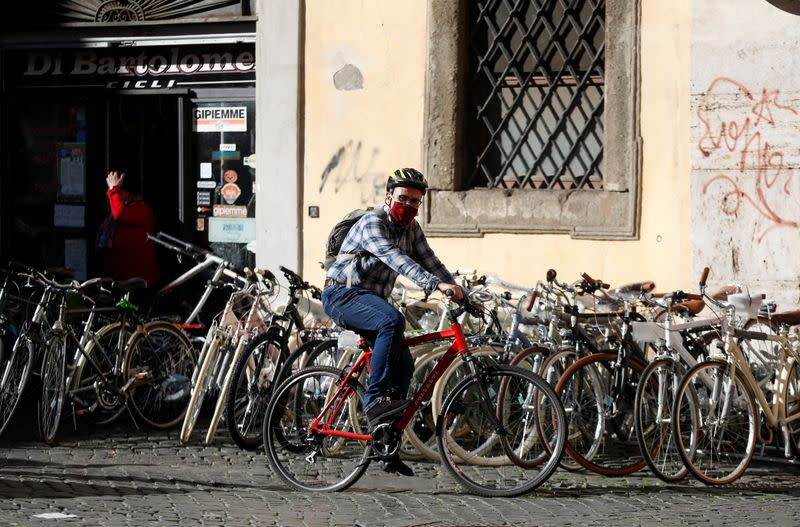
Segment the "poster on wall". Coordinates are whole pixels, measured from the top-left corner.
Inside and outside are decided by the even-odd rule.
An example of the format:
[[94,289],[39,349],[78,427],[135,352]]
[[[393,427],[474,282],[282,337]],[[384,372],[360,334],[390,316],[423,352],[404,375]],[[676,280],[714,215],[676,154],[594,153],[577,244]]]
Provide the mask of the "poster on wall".
[[60,143],[57,149],[57,173],[59,185],[59,197],[64,198],[83,199],[85,194],[85,175],[86,143]]
[[73,270],[75,274],[75,279],[81,281],[86,280],[87,274],[87,241],[83,238],[76,239],[64,239],[64,267]]

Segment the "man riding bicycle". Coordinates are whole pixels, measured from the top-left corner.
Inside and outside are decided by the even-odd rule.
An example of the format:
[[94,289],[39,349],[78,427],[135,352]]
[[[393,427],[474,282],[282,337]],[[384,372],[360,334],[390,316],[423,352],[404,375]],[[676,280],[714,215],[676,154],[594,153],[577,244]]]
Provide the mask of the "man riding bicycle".
[[[339,326],[356,331],[370,343],[372,350],[369,383],[364,396],[364,408],[371,427],[389,420],[404,410],[410,403],[406,398],[414,368],[414,363],[408,347],[402,344],[405,322],[403,315],[387,302],[399,273],[404,275],[426,291],[451,291],[454,301],[464,297],[461,288],[454,284],[454,279],[431,249],[418,222],[414,220],[428,186],[425,177],[413,168],[402,168],[393,172],[387,180],[385,202],[382,208],[365,214],[347,233],[336,260],[328,270],[322,300],[325,311]],[[397,459],[386,466],[386,470],[413,476],[411,469]]]

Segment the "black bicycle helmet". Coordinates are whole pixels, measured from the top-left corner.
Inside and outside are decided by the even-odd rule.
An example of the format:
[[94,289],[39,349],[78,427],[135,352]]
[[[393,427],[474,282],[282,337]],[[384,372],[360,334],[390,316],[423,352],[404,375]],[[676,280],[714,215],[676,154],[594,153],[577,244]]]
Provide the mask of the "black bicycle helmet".
[[394,171],[389,177],[387,181],[386,188],[387,192],[392,192],[393,189],[397,187],[408,187],[418,189],[423,195],[426,193],[428,186],[428,182],[422,173],[415,169],[411,168],[402,168]]

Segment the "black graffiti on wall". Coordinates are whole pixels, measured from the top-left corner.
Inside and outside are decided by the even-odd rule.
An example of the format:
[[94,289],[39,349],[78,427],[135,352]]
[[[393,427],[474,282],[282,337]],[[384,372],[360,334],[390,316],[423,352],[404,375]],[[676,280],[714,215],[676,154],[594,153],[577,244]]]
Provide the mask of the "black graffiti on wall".
[[355,183],[361,185],[363,191],[375,192],[379,193],[384,183],[382,173],[375,169],[375,163],[379,153],[379,148],[374,147],[367,152],[361,140],[354,143],[351,139],[334,153],[323,170],[320,181],[319,192],[322,193],[326,186],[332,187],[334,193],[338,193],[345,183]]

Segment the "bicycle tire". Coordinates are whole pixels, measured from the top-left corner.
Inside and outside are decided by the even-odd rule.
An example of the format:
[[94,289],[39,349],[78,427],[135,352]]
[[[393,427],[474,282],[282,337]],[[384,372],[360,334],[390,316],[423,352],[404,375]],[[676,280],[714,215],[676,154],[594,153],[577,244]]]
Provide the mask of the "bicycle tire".
[[[349,487],[363,475],[369,465],[371,448],[368,442],[344,439],[347,447],[342,446],[342,438],[308,434],[309,423],[315,419],[327,403],[330,385],[338,385],[344,375],[342,371],[329,367],[315,367],[302,370],[284,381],[273,393],[264,422],[263,436],[269,464],[284,482],[298,490],[316,492],[340,491]],[[347,432],[352,410],[347,402],[333,405],[333,411],[338,411],[339,415],[330,416],[330,422],[341,423]],[[359,408],[360,429],[367,429],[366,418],[363,411],[363,386],[353,379],[349,398],[356,397]],[[335,456],[325,456],[326,440],[336,446]],[[323,471],[333,469],[333,476],[323,476]],[[338,468],[333,466],[340,460],[345,466]]]
[[[687,469],[699,480],[710,485],[722,485],[731,483],[743,475],[754,455],[758,426],[758,416],[754,398],[742,374],[737,369],[731,383],[732,398],[722,404],[722,410],[729,414],[721,419],[715,413],[720,405],[716,399],[726,378],[730,378],[730,365],[724,360],[711,359],[696,365],[688,371],[679,386],[673,410],[676,443]],[[737,425],[743,429],[713,438],[723,427],[732,428]],[[680,416],[687,411],[694,411],[687,417]],[[731,459],[724,467],[722,459]],[[724,446],[729,452],[725,454],[720,451]],[[715,459],[720,461],[718,468],[714,466]]]
[[[432,461],[437,461],[441,460],[436,443],[436,416],[432,408],[432,394],[426,400],[422,401],[419,408],[404,430],[404,436],[408,441],[421,456]],[[414,372],[412,376],[410,391],[414,394],[419,389],[427,376],[450,346],[450,343],[435,348],[420,357],[416,362]]]
[[796,456],[800,455],[800,421],[795,417],[800,411],[800,364],[793,360],[791,360],[784,391],[784,410],[787,422],[787,426],[792,450]]
[[320,366],[326,366],[335,368],[339,368],[339,363],[348,350],[338,348],[338,340],[329,339],[321,341],[309,354],[308,358],[304,365],[304,368]]
[[92,357],[104,370],[101,375],[87,357],[79,353],[75,362],[75,367],[71,377],[67,379],[69,384],[68,391],[73,402],[73,410],[77,398],[82,407],[76,412],[94,425],[106,425],[116,420],[125,410],[125,401],[121,395],[104,390],[103,395],[97,392],[98,386],[104,384],[102,377],[113,380],[118,379],[118,375],[114,371],[117,355],[121,356],[131,335],[123,336],[123,350],[118,349],[119,333],[122,329],[122,322],[117,321],[103,326],[94,334],[94,338],[89,342],[85,349],[86,355]]
[[226,422],[230,436],[239,447],[246,450],[253,450],[263,443],[263,423],[272,390],[275,376],[279,366],[282,342],[275,336],[268,334],[261,334],[250,343],[233,368],[233,382],[229,384],[226,406]]
[[279,384],[288,377],[304,368],[309,354],[315,347],[323,341],[322,339],[312,339],[301,344],[298,348],[291,352],[281,366],[280,370],[275,380],[275,384]]
[[206,445],[211,445],[213,441],[227,403],[230,387],[232,383],[235,367],[244,351],[245,341],[240,340],[232,353],[230,363],[224,362],[222,366],[227,368],[219,392],[209,424],[204,441]]
[[23,332],[16,339],[10,356],[0,377],[0,438],[2,436],[12,419],[30,379],[30,374],[34,367],[36,349],[31,339]]
[[[638,441],[631,437],[635,391],[634,375],[640,377],[644,367],[640,362],[630,357],[625,358],[623,365],[626,370],[626,382],[623,388],[627,391],[617,399],[610,396],[605,374],[611,374],[618,359],[617,353],[595,353],[579,359],[566,370],[556,386],[555,390],[567,409],[563,395],[571,389],[577,392],[575,382],[581,384],[587,379],[591,384],[588,390],[581,389],[580,394],[590,398],[591,406],[597,413],[596,422],[589,447],[585,448],[575,440],[576,436],[571,432],[564,451],[585,469],[606,476],[622,476],[629,475],[644,468],[647,464],[640,454]],[[619,401],[620,408],[613,407]],[[582,410],[584,405],[576,408]]]
[[[551,387],[537,375],[518,367],[499,365],[481,369],[477,375],[468,376],[451,391],[444,402],[437,424],[437,439],[442,463],[461,486],[475,494],[488,497],[513,497],[530,492],[546,481],[556,470],[566,442],[566,416],[560,401]],[[539,427],[530,421],[535,420],[532,401],[536,392],[547,398],[553,411],[550,421],[553,431],[545,438],[539,437]],[[498,435],[500,439],[493,442],[493,451],[488,453],[497,457],[506,456],[506,463],[489,466],[471,463],[471,453],[475,447],[482,449],[489,436]],[[540,445],[545,442],[549,443],[552,451],[547,460],[534,465],[526,463],[527,459],[541,457],[534,444]],[[502,396],[498,387],[502,384],[507,385]],[[480,458],[486,457],[486,453],[481,453]],[[530,441],[535,436],[540,440]],[[495,423],[500,423],[499,431]]]
[[[190,381],[196,362],[194,350],[186,334],[171,323],[162,321],[153,321],[144,325],[143,331],[136,332],[128,343],[125,353],[123,370],[126,374],[126,382],[133,376],[134,380],[128,391],[128,404],[136,417],[154,429],[165,429],[173,427],[183,419],[188,406]],[[149,377],[137,382],[136,378],[146,373]]]
[[40,374],[41,382],[41,395],[37,405],[37,425],[40,437],[47,445],[55,445],[60,422],[65,395],[66,355],[66,336],[61,336],[50,339],[46,347],[41,366]]
[[685,368],[675,360],[668,357],[652,361],[644,370],[637,388],[634,415],[635,421],[634,425],[642,456],[650,469],[659,479],[671,483],[683,480],[689,472],[678,450],[673,436],[672,413],[677,386],[685,373]]
[[184,418],[179,437],[182,444],[188,444],[199,417],[206,395],[209,391],[212,380],[210,373],[217,358],[220,338],[216,335],[209,344],[209,347],[206,351],[203,362],[194,378],[191,389],[190,398]]
[[[569,348],[564,348],[549,356],[542,365],[540,375],[553,389],[557,384],[564,371],[579,358],[579,354],[575,349]],[[571,471],[575,471],[582,470],[583,467],[576,462],[569,456],[562,456],[559,465],[566,470]],[[541,425],[546,423],[540,419],[537,419],[537,423]],[[568,425],[567,437],[570,437],[569,424]],[[567,415],[569,423],[571,414],[568,411]]]

